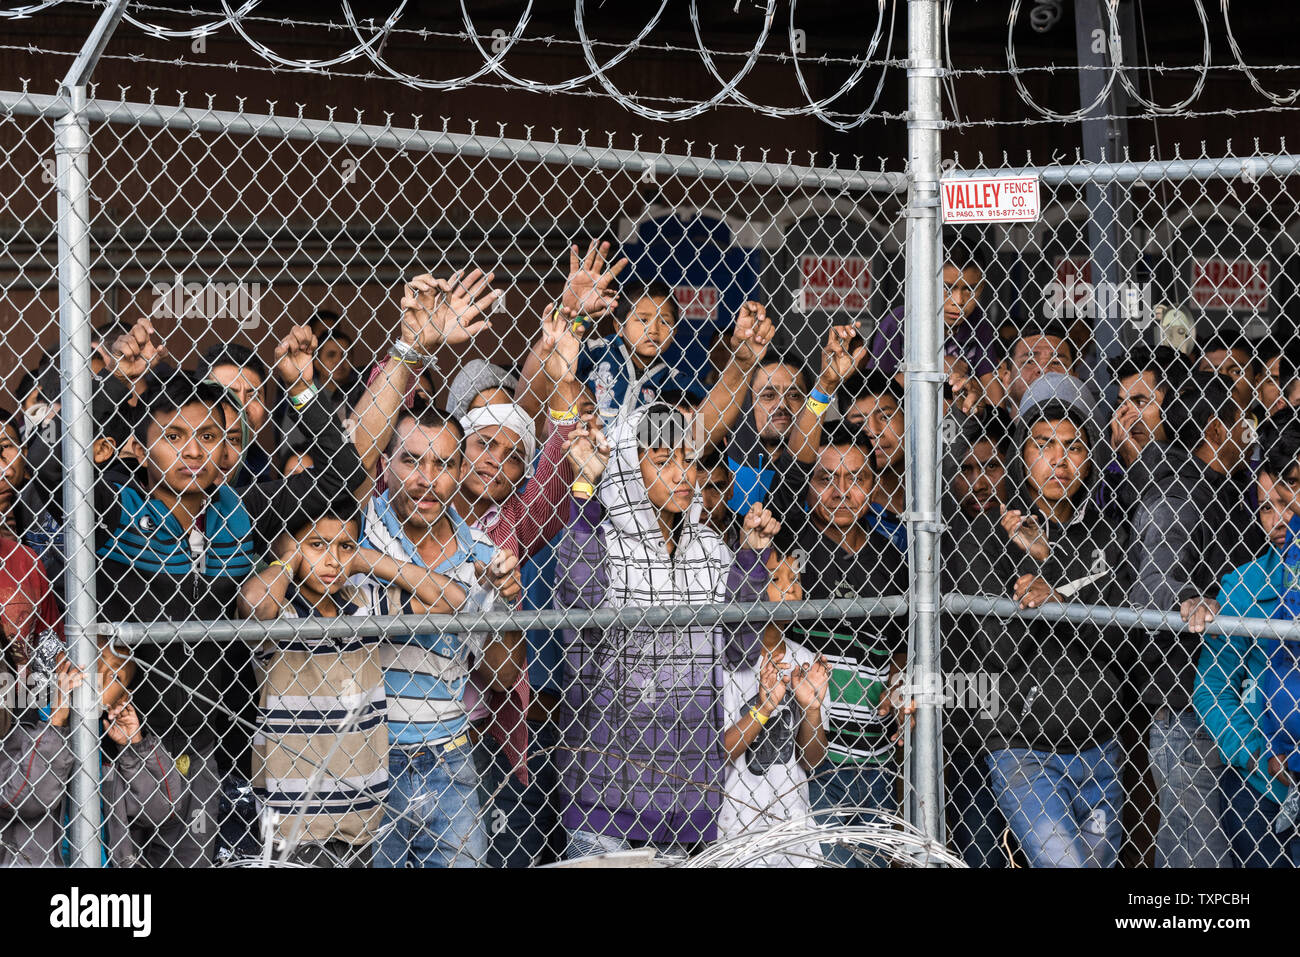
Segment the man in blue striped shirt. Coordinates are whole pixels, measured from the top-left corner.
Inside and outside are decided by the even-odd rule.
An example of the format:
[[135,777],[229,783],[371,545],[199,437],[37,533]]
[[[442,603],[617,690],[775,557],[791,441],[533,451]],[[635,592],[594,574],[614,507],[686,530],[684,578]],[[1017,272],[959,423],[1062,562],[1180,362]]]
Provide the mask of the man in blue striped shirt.
[[[470,867],[479,864],[487,846],[477,798],[472,732],[462,700],[469,672],[476,669],[494,687],[523,666],[521,643],[492,635],[482,642],[477,635],[433,633],[389,641],[381,652],[389,714],[390,782],[388,806],[375,855],[375,867]],[[364,519],[364,545],[400,560],[418,564],[461,584],[469,594],[463,610],[489,610],[497,596],[513,605],[521,592],[514,554],[497,550],[486,534],[470,528],[451,505],[460,483],[464,434],[457,421],[430,407],[418,412],[399,412],[394,434],[380,462],[386,490],[371,500]]]

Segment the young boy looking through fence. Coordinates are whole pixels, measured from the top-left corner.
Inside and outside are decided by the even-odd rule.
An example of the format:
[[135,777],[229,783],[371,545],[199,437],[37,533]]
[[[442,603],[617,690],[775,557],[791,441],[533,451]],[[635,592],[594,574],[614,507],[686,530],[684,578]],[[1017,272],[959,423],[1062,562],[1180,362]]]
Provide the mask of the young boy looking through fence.
[[[825,658],[788,639],[778,611],[763,630],[763,652],[757,666],[743,664],[727,671],[724,688],[724,711],[729,725],[723,738],[729,761],[725,785],[726,795],[719,817],[719,834],[722,840],[765,830],[774,824],[807,816],[812,811],[807,778],[824,760],[827,747],[827,716],[822,710],[831,673]],[[766,597],[770,602],[798,601],[804,596],[799,580],[799,555],[779,555],[773,550],[765,562],[771,574]],[[815,867],[822,859],[819,845],[814,842],[762,858],[761,866]]]
[[[256,655],[262,677],[258,717],[259,730],[254,739],[253,782],[266,807],[277,814],[276,836],[301,856],[303,845],[319,844],[344,862],[359,860],[378,829],[388,785],[387,707],[376,636],[318,638],[302,635],[266,643]],[[239,608],[251,617],[308,619],[455,611],[463,604],[467,591],[448,577],[358,545],[360,518],[354,503],[345,501],[307,517],[279,543],[280,558],[244,583]]]

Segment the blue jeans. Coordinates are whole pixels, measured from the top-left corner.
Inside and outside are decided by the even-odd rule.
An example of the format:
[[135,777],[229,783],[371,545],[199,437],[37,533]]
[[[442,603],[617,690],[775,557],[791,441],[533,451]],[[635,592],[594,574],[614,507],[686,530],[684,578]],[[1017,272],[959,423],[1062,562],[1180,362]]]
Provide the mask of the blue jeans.
[[1226,767],[1220,777],[1225,795],[1223,825],[1230,843],[1235,866],[1243,868],[1279,868],[1300,866],[1300,838],[1294,830],[1285,835],[1278,835],[1272,829],[1273,822],[1280,810],[1280,805],[1251,786],[1234,767]]
[[1149,741],[1149,752],[1160,812],[1160,821],[1156,836],[1155,867],[1212,868],[1231,866],[1228,841],[1221,822],[1224,811],[1219,769],[1222,765],[1215,743],[1193,710],[1177,715],[1153,718]]
[[529,721],[530,742],[528,759],[529,783],[526,787],[519,782],[498,742],[485,733],[475,752],[480,778],[479,797],[487,833],[486,866],[519,868],[544,865],[560,860],[565,854],[566,832],[560,821],[559,784],[554,748],[561,738],[555,723]]
[[485,832],[480,820],[476,769],[473,755],[474,745],[465,745],[451,752],[444,752],[439,744],[419,751],[392,748],[390,752],[390,783],[381,839],[375,851],[374,867],[478,867],[485,856]]
[[1075,754],[1037,751],[1019,748],[992,751],[986,758],[997,803],[1031,867],[1078,867],[1109,868],[1115,864],[1122,837],[1122,784],[1118,773],[1119,743],[1113,740],[1106,745]]
[[1001,837],[1007,825],[991,788],[987,764],[984,756],[972,757],[967,753],[952,756],[949,766],[947,800],[950,820],[949,837],[952,846],[970,868],[1006,868],[1006,857],[1001,845]]
[[[838,764],[825,760],[810,777],[810,795],[813,809],[817,811],[843,806],[864,807],[897,813],[896,785],[899,774],[894,763],[880,765],[847,763]],[[838,844],[822,844],[823,855],[831,865],[851,868],[886,867],[890,864],[886,857]],[[852,814],[829,819],[832,824],[862,824],[871,822],[873,818],[866,814]]]

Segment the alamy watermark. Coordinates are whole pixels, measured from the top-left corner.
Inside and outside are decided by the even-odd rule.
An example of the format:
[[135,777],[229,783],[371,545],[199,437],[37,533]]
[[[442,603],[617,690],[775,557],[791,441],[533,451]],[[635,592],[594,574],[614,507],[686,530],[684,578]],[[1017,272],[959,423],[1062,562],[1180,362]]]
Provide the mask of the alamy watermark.
[[1054,280],[1043,287],[1043,314],[1045,318],[1064,320],[1105,318],[1129,323],[1139,330],[1145,328],[1157,320],[1155,295],[1152,283],[1108,282],[1092,283],[1079,280],[1062,281]]
[[999,686],[1002,672],[925,672],[909,668],[904,670],[890,693],[891,702],[897,709],[910,701],[937,706],[949,710],[964,710],[974,712],[980,718],[995,720],[1001,712]]
[[261,321],[260,308],[262,288],[260,283],[231,282],[227,283],[184,283],[181,274],[175,274],[173,284],[154,283],[152,288],[154,300],[151,311],[151,317],[175,319],[196,318],[209,320],[226,319],[238,320],[239,328],[246,329],[256,327]]

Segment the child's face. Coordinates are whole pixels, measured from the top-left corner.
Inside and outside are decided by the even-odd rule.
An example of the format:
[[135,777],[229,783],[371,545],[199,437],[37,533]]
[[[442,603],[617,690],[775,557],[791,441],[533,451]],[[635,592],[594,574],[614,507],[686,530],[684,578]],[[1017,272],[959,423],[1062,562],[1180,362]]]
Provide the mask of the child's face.
[[873,486],[872,478],[866,453],[856,446],[832,446],[824,446],[820,451],[810,479],[810,491],[814,497],[813,513],[822,523],[840,528],[847,528],[860,520],[867,510]]
[[642,479],[651,505],[658,511],[673,513],[681,513],[688,510],[695,494],[695,490],[690,480],[690,472],[686,459],[685,449],[681,446],[674,448],[657,448],[645,449],[640,452],[640,466]]
[[672,308],[667,299],[659,297],[643,296],[634,303],[622,324],[620,333],[629,350],[643,360],[649,361],[658,357],[672,339],[674,324]]
[[774,550],[768,555],[767,568],[771,574],[766,593],[767,600],[771,602],[797,601],[803,598],[798,557],[794,555],[778,556]]
[[978,267],[968,267],[963,270],[950,263],[943,266],[943,279],[946,296],[944,304],[944,319],[950,327],[971,314],[983,289],[983,277]]
[[336,593],[346,581],[351,562],[357,551],[357,523],[353,521],[342,522],[337,519],[328,518],[319,520],[298,535],[294,574],[299,589],[310,594],[323,595]]
[[27,466],[22,444],[14,427],[9,424],[0,429],[0,516],[8,513],[27,478]]
[[127,689],[135,674],[136,667],[134,662],[118,653],[107,644],[102,643],[97,668],[103,710],[111,710],[127,696]]
[[719,533],[730,523],[729,515],[726,505],[732,491],[732,476],[725,464],[720,463],[711,470],[695,469],[695,484],[700,493],[702,501],[701,522]]
[[221,412],[199,403],[191,403],[180,410],[156,415],[148,426],[146,458],[150,478],[155,485],[162,484],[175,495],[208,491],[217,483],[227,449],[225,424],[218,421]]
[[1069,499],[1082,485],[1089,472],[1089,451],[1085,435],[1073,422],[1063,419],[1037,422],[1032,426],[1023,450],[1025,469],[1031,487],[1042,499],[1053,503]]

